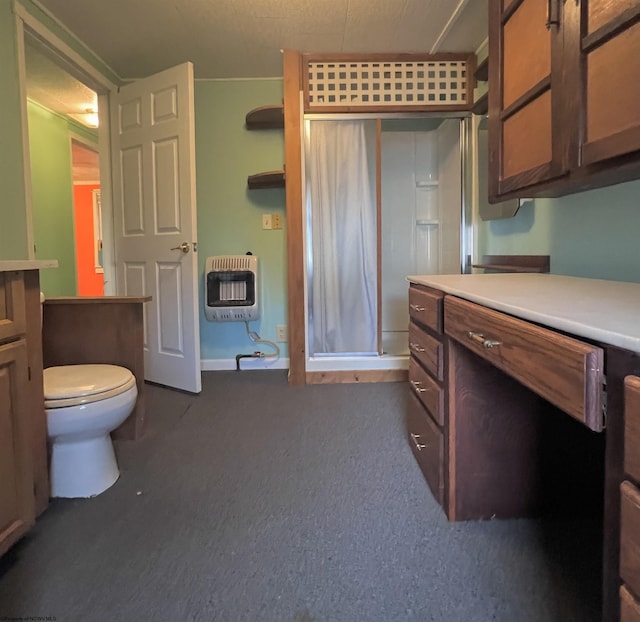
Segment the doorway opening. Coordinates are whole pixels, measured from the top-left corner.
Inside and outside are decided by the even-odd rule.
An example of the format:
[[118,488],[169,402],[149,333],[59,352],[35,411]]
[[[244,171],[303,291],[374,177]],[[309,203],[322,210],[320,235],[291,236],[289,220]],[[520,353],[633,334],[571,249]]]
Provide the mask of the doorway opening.
[[[116,293],[111,194],[110,183],[100,183],[111,179],[109,151],[109,93],[116,87],[92,66],[30,14],[17,4],[18,54],[21,97],[23,102],[25,191],[27,199],[27,215],[30,257],[36,259],[57,259],[59,268],[41,272],[41,287],[46,296],[75,295],[100,295]],[[74,197],[78,186],[92,184],[99,193],[91,196],[91,207],[86,216],[92,226],[80,226],[77,220]],[[89,289],[79,276],[82,271],[83,258],[77,247],[83,244],[92,248],[87,254],[92,256],[98,251],[98,261],[92,260],[95,284]],[[101,216],[100,222],[92,223],[95,216]]]

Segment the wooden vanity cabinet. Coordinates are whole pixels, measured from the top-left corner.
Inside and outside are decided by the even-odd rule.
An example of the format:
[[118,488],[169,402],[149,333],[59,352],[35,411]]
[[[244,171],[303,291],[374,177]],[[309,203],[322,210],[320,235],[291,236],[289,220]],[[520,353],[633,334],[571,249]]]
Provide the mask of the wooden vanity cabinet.
[[35,271],[0,271],[0,556],[34,525],[36,515],[46,508],[49,496],[46,457],[46,428],[42,382],[42,359],[40,341],[39,273]]
[[495,202],[515,197],[556,196],[640,178],[640,11],[639,0],[582,0],[576,3],[557,0],[490,0],[489,37],[490,56],[489,125],[489,200]]
[[442,330],[443,322],[442,318],[444,293],[417,285],[411,285],[409,292],[409,312],[410,316],[409,347],[411,354],[409,366],[409,384],[411,392],[407,416],[407,428],[410,447],[435,498],[441,505],[445,503],[445,476],[444,472],[446,428],[445,415],[446,393],[444,387],[444,361],[445,357]]
[[413,282],[410,288],[410,379],[414,381],[407,417],[410,444],[433,493],[450,521],[541,516],[582,515],[602,521],[602,622],[640,622],[640,376],[640,353],[582,338]]
[[620,545],[620,574],[622,582],[620,592],[621,622],[640,622],[640,491],[638,487],[640,483],[640,377],[628,375],[625,379],[625,416],[624,461],[625,480],[621,485],[621,522]]

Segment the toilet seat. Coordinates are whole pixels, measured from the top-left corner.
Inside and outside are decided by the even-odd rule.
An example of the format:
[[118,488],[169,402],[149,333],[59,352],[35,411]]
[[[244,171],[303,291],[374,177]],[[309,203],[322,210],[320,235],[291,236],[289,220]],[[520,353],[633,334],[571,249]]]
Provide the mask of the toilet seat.
[[114,365],[95,364],[71,365],[50,367],[44,370],[44,386],[45,408],[51,409],[75,406],[104,400],[122,394],[135,385],[136,380],[132,373],[126,368]]

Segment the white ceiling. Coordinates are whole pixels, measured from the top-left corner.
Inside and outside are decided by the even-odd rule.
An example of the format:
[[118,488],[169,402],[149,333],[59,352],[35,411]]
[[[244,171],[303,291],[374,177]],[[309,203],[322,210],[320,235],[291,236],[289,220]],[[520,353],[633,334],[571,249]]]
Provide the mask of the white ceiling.
[[[487,38],[488,0],[33,0],[73,33],[123,80],[143,77],[188,60],[193,61],[196,79],[282,77],[281,48],[306,52],[431,52],[476,51]],[[66,115],[80,114],[90,109],[97,110],[97,95],[57,65],[35,40],[26,40],[27,97],[51,110]],[[91,159],[80,176],[96,178],[95,162]]]
[[88,110],[97,111],[97,94],[89,88],[70,75],[45,53],[31,41],[27,39],[25,43],[25,57],[27,97],[32,100],[55,112],[65,115],[83,114]]
[[253,78],[282,76],[281,48],[305,52],[421,52],[476,51],[487,36],[488,0],[34,0],[46,11],[64,25],[91,49],[123,80],[144,77],[185,61],[193,61],[196,78]]

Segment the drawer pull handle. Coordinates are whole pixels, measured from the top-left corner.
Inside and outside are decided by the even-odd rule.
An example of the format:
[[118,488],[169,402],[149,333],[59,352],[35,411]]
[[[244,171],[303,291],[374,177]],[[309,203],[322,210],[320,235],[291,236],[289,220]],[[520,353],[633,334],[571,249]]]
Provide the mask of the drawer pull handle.
[[495,347],[500,346],[502,342],[493,340],[486,339],[484,335],[480,333],[476,333],[472,331],[467,331],[467,337],[474,342],[480,344],[485,348],[489,349]]
[[416,343],[410,342],[410,348],[415,351],[421,353],[425,352],[425,348],[421,347],[420,345]]
[[421,312],[425,311],[425,308],[416,304],[410,304],[410,308],[414,310],[414,311]]
[[411,433],[410,434],[410,435],[414,444],[418,451],[420,451],[423,449],[428,448],[428,444],[424,443],[420,443],[418,440],[420,436],[415,434]]
[[419,393],[426,392],[426,389],[419,386],[422,383],[418,381],[411,381],[411,384],[416,392]]

